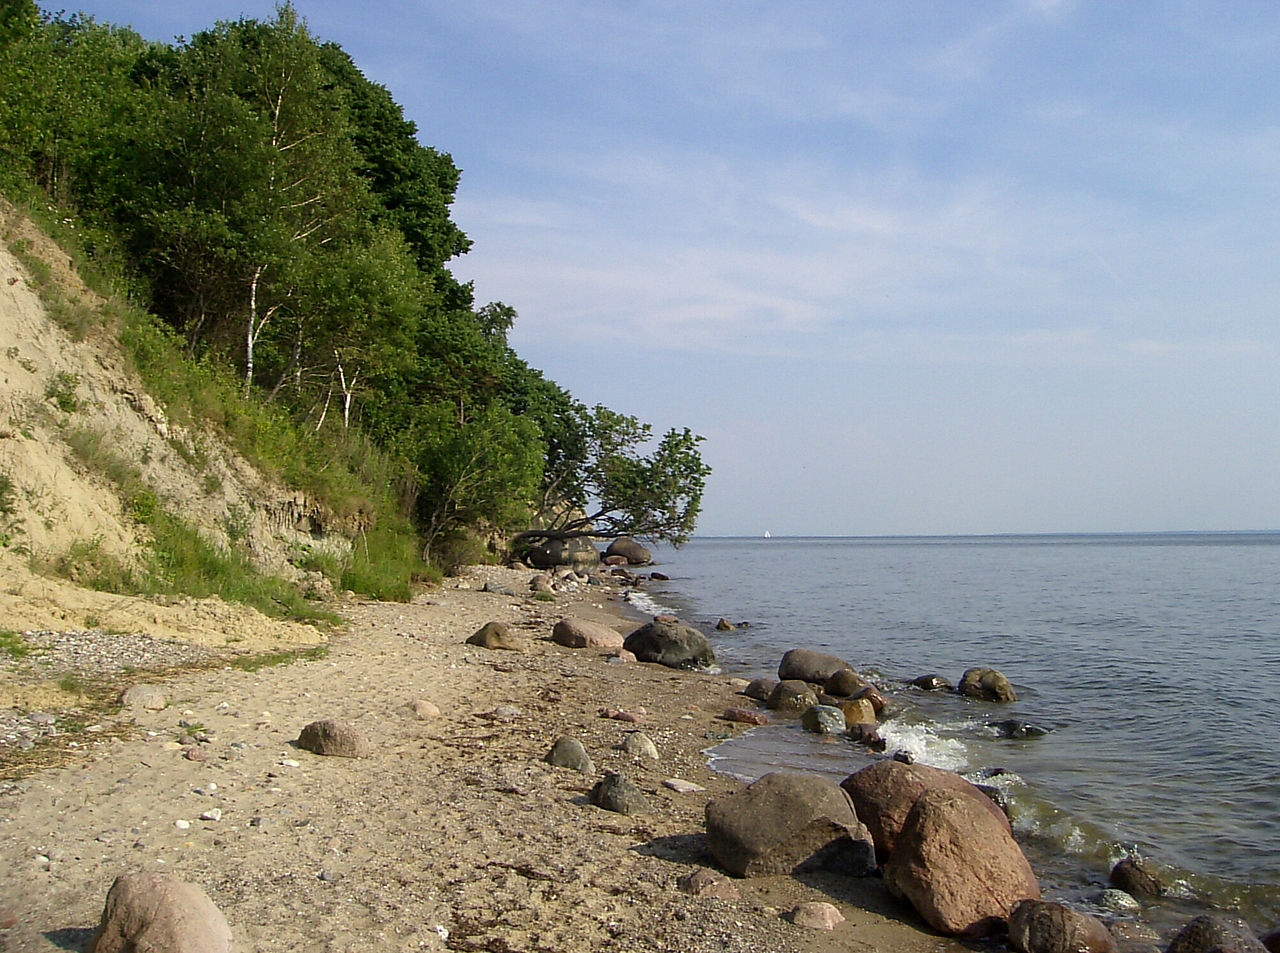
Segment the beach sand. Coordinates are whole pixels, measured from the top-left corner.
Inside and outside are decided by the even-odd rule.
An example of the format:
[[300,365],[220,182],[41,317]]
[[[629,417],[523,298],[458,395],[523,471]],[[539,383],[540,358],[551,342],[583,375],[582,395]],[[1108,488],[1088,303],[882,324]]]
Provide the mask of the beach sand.
[[[127,731],[84,732],[71,761],[0,785],[0,951],[79,950],[88,941],[114,877],[130,871],[164,872],[201,885],[229,920],[238,951],[524,950],[783,951],[845,950],[958,951],[964,947],[931,933],[908,907],[888,898],[880,879],[818,875],[738,880],[740,900],[694,898],[676,888],[681,875],[714,863],[706,851],[703,812],[707,800],[740,784],[708,769],[705,751],[726,733],[746,730],[716,717],[744,701],[729,677],[609,661],[601,650],[563,648],[548,640],[556,620],[584,615],[628,633],[637,623],[617,589],[595,587],[545,603],[526,596],[530,571],[475,568],[406,604],[351,603],[339,609],[350,623],[332,637],[325,657],[248,671],[220,666],[179,674],[164,683],[171,704],[162,711],[139,712]],[[352,722],[373,741],[372,758],[321,758],[293,745],[304,725],[323,717]],[[588,804],[587,792],[606,769],[622,772],[647,795],[655,811],[626,817]],[[492,651],[464,644],[467,636],[494,619],[532,640],[528,652]],[[783,915],[806,899],[833,902],[847,919],[832,932],[792,925]],[[542,761],[562,734],[581,739],[598,768],[592,778]],[[616,746],[635,729],[647,733],[661,754],[658,762],[633,759]],[[207,761],[187,760],[179,736],[201,731],[211,739],[197,746]],[[405,706],[416,699],[432,702],[442,714],[422,720]],[[670,777],[695,782],[705,791],[678,794],[661,783]],[[644,713],[638,725],[600,716],[603,708]],[[516,596],[479,591],[490,580],[508,585]]]

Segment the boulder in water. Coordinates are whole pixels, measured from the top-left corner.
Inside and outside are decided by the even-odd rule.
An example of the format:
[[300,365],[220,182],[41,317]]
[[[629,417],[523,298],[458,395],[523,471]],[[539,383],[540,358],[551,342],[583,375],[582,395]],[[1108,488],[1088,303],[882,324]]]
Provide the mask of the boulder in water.
[[987,667],[973,667],[964,672],[958,689],[961,694],[983,700],[1005,703],[1017,701],[1017,695],[1008,679],[998,670]]
[[1009,918],[1008,929],[1011,946],[1022,953],[1113,953],[1116,947],[1115,940],[1105,925],[1095,917],[1072,909],[1061,903],[1028,899],[1015,904]]
[[1236,953],[1266,953],[1267,949],[1244,921],[1238,918],[1219,915],[1203,915],[1194,918],[1176,935],[1167,948],[1166,953],[1207,953],[1215,948]]
[[840,670],[847,669],[852,670],[852,666],[846,661],[836,656],[809,649],[798,648],[787,651],[780,661],[777,677],[781,680],[797,679],[819,685],[824,685],[830,677]]

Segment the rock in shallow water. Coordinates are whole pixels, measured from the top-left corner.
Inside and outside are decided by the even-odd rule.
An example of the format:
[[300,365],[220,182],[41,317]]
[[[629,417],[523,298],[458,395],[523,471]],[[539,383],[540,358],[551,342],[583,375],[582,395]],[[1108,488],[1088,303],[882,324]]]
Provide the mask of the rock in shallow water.
[[1203,915],[1193,919],[1176,935],[1167,948],[1167,953],[1206,953],[1215,948],[1242,953],[1267,953],[1267,949],[1244,921],[1238,918],[1219,915]]
[[1114,938],[1103,923],[1093,916],[1074,910],[1060,903],[1028,899],[1015,905],[1009,919],[1008,929],[1010,942],[1014,948],[1022,953],[1113,953],[1116,946]]

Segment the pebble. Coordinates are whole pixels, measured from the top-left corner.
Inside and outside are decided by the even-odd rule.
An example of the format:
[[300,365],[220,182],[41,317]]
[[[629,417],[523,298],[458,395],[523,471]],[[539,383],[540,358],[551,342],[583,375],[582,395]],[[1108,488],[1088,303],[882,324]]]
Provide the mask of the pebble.
[[678,793],[695,793],[705,791],[704,787],[693,782],[677,778],[669,778],[662,781],[663,786]]
[[218,808],[214,808],[201,813],[200,818],[202,820],[212,821],[216,822],[222,820],[222,810]]
[[174,822],[175,827],[180,830],[188,830],[191,826],[190,820],[180,819]]

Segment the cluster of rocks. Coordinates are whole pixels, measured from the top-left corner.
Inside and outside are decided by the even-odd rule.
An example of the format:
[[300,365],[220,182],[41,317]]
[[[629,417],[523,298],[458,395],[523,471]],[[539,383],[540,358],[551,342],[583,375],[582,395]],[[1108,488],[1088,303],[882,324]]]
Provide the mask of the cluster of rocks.
[[[587,619],[568,617],[557,622],[551,633],[551,640],[566,647],[601,650],[610,653],[615,660],[651,662],[682,669],[705,669],[715,664],[715,654],[706,636],[697,629],[671,616],[658,616],[625,636],[608,626]],[[521,652],[528,652],[533,648],[531,638],[515,632],[505,622],[492,621],[484,625],[466,640],[468,644],[488,649]]]
[[31,750],[42,738],[55,738],[63,732],[59,725],[59,716],[53,713],[42,711],[23,712],[15,709],[0,709],[0,746],[10,746],[23,750]]
[[547,538],[544,542],[527,548],[517,566],[527,565],[533,568],[543,570],[566,566],[579,570],[589,569],[602,564],[608,566],[648,566],[652,561],[652,553],[639,542],[629,537],[618,537],[611,542],[602,555],[588,537],[568,539]]
[[[1117,941],[1102,920],[1064,904],[1043,900],[1037,877],[1015,839],[999,790],[971,782],[951,771],[914,763],[908,752],[898,752],[849,775],[839,785],[818,775],[778,772],[765,775],[734,794],[710,802],[705,810],[709,848],[722,868],[737,877],[765,876],[816,868],[860,877],[878,873],[890,894],[909,902],[931,927],[946,934],[975,939],[1007,931],[1010,946],[1024,953],[1112,953]],[[741,691],[766,709],[730,708],[721,717],[734,722],[769,724],[769,713],[799,718],[806,731],[841,735],[879,751],[886,747],[875,726],[891,701],[842,658],[809,649],[792,649],[780,661],[777,678],[756,678]],[[1280,929],[1258,939],[1240,919],[1205,915],[1192,921],[1174,939],[1166,953],[1209,953],[1210,949],[1280,953]],[[1098,906],[1126,915],[1141,909],[1141,901],[1165,893],[1155,867],[1138,857],[1126,857],[1110,871],[1111,888],[1097,898]],[[926,691],[952,691],[990,703],[1016,701],[1016,690],[999,670],[979,665],[965,671],[957,688],[937,674],[921,676],[908,684]],[[1012,718],[988,724],[1002,737],[1033,737],[1046,731]]]
[[911,680],[908,684],[925,691],[954,691],[962,695],[985,701],[1005,703],[1017,701],[1016,691],[1006,676],[997,670],[989,667],[979,666],[967,669],[962,675],[959,685],[955,687],[943,676],[936,674],[923,675]]

